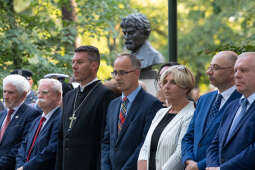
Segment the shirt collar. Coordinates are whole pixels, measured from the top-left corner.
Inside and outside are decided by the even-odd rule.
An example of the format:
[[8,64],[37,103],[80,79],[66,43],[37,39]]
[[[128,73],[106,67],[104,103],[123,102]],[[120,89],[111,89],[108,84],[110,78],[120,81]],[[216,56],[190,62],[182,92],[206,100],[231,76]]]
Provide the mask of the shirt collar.
[[[236,88],[237,87],[233,86],[232,87],[222,92],[221,95],[222,95],[224,100],[227,100],[229,98]],[[218,93],[219,95],[219,90]]]
[[[138,86],[136,89],[127,96],[129,104],[130,102],[131,104],[134,100],[139,91],[140,91],[141,87],[142,86]],[[123,93],[122,94],[122,101],[124,97],[125,97]]]
[[98,78],[95,78],[95,79],[83,86],[80,85],[80,92],[83,92],[84,88],[85,88],[94,82],[98,80]]
[[45,117],[47,121],[48,120],[49,120],[51,116],[52,116],[55,111],[55,110],[59,108],[59,106],[58,106],[53,109],[47,114],[46,115],[43,111],[42,117]]
[[[23,102],[17,106],[11,109],[13,110],[14,110],[13,114],[12,114],[13,116],[20,107],[23,103]],[[10,109],[8,108],[7,108],[7,113]]]
[[[250,106],[255,100],[255,93],[254,93],[250,95],[247,99],[249,102],[248,106]],[[240,100],[240,101],[244,98],[245,98],[243,94]]]

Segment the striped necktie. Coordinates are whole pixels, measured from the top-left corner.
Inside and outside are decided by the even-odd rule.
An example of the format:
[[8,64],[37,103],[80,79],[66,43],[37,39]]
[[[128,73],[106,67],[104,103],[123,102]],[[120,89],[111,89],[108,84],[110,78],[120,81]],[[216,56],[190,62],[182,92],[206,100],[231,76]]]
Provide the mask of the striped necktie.
[[128,100],[126,96],[122,99],[121,107],[119,115],[118,128],[118,134],[119,134],[121,130],[126,118],[127,108]]

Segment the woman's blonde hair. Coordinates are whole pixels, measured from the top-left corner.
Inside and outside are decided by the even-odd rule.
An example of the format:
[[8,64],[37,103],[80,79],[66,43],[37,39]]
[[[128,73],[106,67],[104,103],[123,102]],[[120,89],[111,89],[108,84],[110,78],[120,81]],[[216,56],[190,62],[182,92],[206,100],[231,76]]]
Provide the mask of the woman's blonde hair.
[[174,80],[177,86],[181,87],[179,88],[187,89],[187,96],[189,96],[191,91],[194,87],[195,83],[194,77],[190,70],[186,67],[183,65],[176,65],[168,68],[163,73],[160,78],[160,84],[163,85],[164,85],[164,81],[169,74],[172,74]]

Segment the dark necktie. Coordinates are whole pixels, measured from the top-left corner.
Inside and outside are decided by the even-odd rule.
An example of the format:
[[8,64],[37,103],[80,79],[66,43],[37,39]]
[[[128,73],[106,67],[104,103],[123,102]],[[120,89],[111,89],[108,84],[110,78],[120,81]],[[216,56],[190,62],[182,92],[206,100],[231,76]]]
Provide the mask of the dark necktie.
[[33,141],[30,147],[27,157],[27,161],[29,161],[31,153],[33,149],[33,147],[39,134],[44,121],[47,119],[45,117],[41,117],[38,127],[34,136]]
[[238,112],[237,112],[234,118],[232,123],[228,134],[227,141],[229,141],[229,140],[232,135],[232,134],[236,128],[236,127],[240,121],[241,119],[244,115],[247,109],[247,107],[249,103],[250,102],[246,99],[244,97],[241,101],[241,110],[238,115]]
[[128,100],[126,96],[125,96],[122,101],[121,106],[121,107],[119,115],[118,128],[118,134],[119,134],[125,121],[126,117],[127,110],[127,106]]
[[208,115],[206,124],[206,128],[208,128],[211,122],[215,117],[219,110],[221,103],[221,101],[223,97],[221,94],[218,94],[214,103]]
[[6,129],[7,129],[8,125],[9,124],[11,120],[11,116],[14,111],[13,109],[10,109],[7,114],[6,119],[4,123],[0,132],[0,141],[1,141]]

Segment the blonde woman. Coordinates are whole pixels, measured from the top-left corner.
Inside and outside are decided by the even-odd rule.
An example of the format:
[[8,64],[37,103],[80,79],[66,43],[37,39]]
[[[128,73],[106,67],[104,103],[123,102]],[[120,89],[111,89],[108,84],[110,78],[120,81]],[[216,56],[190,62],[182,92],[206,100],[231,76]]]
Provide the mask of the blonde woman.
[[149,130],[146,137],[145,141],[141,149],[138,160],[138,170],[183,170],[184,168],[181,162],[181,141],[186,131],[195,109],[193,102],[188,99],[190,93],[194,86],[194,78],[192,74],[189,69],[182,65],[170,66],[161,76],[160,79],[160,83],[162,87],[164,95],[167,101],[171,105],[170,107],[159,110],[153,120]]

